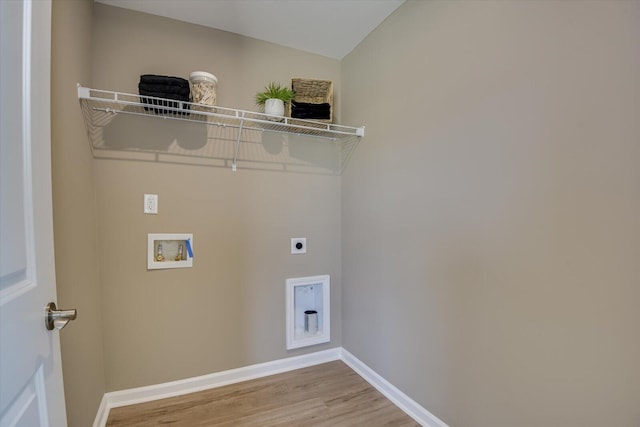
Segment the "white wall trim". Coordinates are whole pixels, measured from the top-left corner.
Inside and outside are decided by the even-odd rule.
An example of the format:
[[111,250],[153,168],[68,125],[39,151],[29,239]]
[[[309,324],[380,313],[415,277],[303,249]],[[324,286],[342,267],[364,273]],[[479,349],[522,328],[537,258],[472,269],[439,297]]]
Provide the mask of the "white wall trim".
[[349,352],[342,347],[341,360],[381,393],[412,418],[423,426],[430,427],[449,427],[445,423],[416,402],[382,377]]
[[196,377],[143,387],[111,392],[105,394],[94,423],[94,427],[105,427],[108,415],[111,408],[135,404],[177,396],[214,388],[277,374],[333,361],[340,360],[342,348],[338,347],[332,349],[248,366]]
[[338,360],[341,360],[408,415],[423,426],[430,427],[448,427],[446,424],[394,386],[342,347],[302,355],[248,366],[192,378],[148,386],[106,393],[103,398],[94,421],[93,427],[105,427],[109,413],[112,408],[168,398],[259,378]]
[[106,426],[110,409],[107,405],[107,397],[105,393],[102,399],[95,418],[93,425],[93,427],[101,427]]

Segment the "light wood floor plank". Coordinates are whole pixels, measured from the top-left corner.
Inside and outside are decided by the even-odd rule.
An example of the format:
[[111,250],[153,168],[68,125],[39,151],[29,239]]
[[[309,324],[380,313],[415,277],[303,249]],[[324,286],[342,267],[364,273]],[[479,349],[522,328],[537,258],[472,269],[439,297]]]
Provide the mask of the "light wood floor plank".
[[381,426],[415,426],[419,425],[393,404],[341,361],[337,361],[272,376],[176,397],[111,409],[107,423],[107,427],[148,427],[168,424],[172,426],[263,427],[314,425],[322,427]]

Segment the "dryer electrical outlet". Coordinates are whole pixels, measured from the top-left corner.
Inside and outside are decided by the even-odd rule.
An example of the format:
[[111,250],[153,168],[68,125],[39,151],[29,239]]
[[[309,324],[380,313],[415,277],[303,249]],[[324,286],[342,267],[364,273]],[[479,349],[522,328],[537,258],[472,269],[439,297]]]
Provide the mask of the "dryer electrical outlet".
[[156,194],[144,194],[144,213],[147,214],[158,214],[158,195]]
[[291,254],[305,254],[307,249],[307,247],[306,238],[292,238],[291,241]]

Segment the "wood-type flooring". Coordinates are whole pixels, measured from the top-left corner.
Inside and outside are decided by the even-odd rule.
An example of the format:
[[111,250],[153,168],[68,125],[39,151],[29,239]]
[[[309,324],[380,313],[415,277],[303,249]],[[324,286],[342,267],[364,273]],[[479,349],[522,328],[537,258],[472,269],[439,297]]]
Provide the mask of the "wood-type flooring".
[[166,399],[111,409],[107,423],[108,427],[124,426],[131,427],[164,426],[230,426],[253,427],[290,426],[323,426],[340,427],[363,426],[420,426],[341,361],[327,363],[258,379]]

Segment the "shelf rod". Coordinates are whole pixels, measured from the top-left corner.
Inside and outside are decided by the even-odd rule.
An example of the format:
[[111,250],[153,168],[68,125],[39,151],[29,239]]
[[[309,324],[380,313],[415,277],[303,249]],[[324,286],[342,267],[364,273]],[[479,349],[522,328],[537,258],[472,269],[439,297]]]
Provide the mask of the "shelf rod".
[[240,122],[236,144],[234,157],[232,165],[232,170],[233,172],[237,171],[237,160],[239,149],[240,142],[243,129],[244,121],[244,113],[242,113],[242,118],[240,118]]

